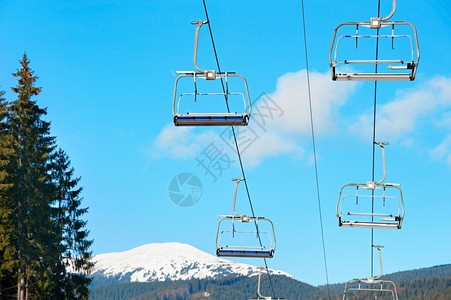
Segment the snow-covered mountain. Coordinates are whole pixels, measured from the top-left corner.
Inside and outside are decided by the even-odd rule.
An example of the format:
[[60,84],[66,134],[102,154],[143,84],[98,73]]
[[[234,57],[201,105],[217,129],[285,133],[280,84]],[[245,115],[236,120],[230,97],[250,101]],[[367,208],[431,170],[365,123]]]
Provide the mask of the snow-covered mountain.
[[[196,279],[219,278],[226,276],[250,276],[258,274],[258,267],[222,259],[199,250],[191,245],[173,242],[174,243],[152,243],[122,252],[95,255],[93,259],[95,266],[92,274],[94,278],[93,285],[111,284],[121,282],[141,282]],[[271,274],[282,275],[295,278],[289,274],[282,271],[277,271],[271,270]]]

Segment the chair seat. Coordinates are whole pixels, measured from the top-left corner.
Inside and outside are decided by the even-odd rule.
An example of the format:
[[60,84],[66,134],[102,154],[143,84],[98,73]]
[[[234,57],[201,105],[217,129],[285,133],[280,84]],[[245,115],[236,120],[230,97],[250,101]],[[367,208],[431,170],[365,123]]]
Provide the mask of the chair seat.
[[239,257],[258,258],[272,258],[273,256],[273,250],[249,250],[221,249],[217,249],[216,254],[217,252],[217,256],[222,257]]
[[245,114],[225,113],[227,114],[179,114],[174,116],[174,124],[177,126],[245,126],[248,124],[249,116]]
[[334,80],[339,81],[412,81],[412,76],[408,73],[336,73],[334,79]]
[[339,225],[345,227],[350,227],[371,228],[380,228],[395,229],[399,229],[402,227],[401,226],[400,222],[393,223],[383,222],[373,222],[353,221],[346,221],[340,220],[340,221]]
[[258,298],[251,298],[251,300],[286,300],[286,298],[280,298],[264,297],[260,297]]

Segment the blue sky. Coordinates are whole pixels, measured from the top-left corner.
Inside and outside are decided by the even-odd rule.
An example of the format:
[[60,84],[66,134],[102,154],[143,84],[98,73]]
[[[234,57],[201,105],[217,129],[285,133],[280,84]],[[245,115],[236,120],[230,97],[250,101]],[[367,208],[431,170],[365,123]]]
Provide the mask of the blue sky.
[[[41,106],[48,108],[48,116],[59,145],[68,152],[78,175],[82,177],[84,203],[91,208],[87,216],[95,254],[126,250],[143,244],[174,241],[187,243],[214,255],[214,239],[219,215],[230,214],[234,183],[229,179],[241,176],[236,156],[224,140],[228,133],[226,128],[175,128],[172,124],[171,104],[176,70],[193,70],[192,56],[195,27],[189,22],[205,19],[202,1],[76,1],[0,1],[0,88],[6,91],[8,100],[15,100],[9,88],[16,84],[11,74],[19,67],[18,61],[25,51],[44,91],[36,99]],[[270,268],[281,269],[308,283],[322,285],[325,281],[310,133],[300,1],[206,1],[222,70],[238,72],[246,77],[254,107],[264,111],[264,104],[273,103],[274,115],[263,125],[251,117],[250,126],[256,141],[243,151],[243,162],[256,215],[268,217],[274,222],[278,244],[275,257],[268,262]],[[386,147],[388,182],[401,183],[406,207],[405,221],[401,230],[375,230],[375,243],[384,245],[384,272],[390,272],[450,263],[451,243],[449,238],[451,198],[448,189],[451,172],[451,78],[449,63],[451,5],[445,0],[423,1],[399,1],[396,14],[392,19],[412,22],[418,29],[421,57],[416,80],[412,82],[382,82],[378,84],[377,139],[391,144]],[[314,118],[316,134],[321,201],[330,282],[339,282],[370,275],[370,230],[337,227],[335,208],[340,187],[351,182],[365,183],[371,179],[372,153],[371,125],[374,83],[331,82],[328,57],[333,30],[339,23],[347,21],[366,21],[377,14],[377,1],[305,1]],[[194,173],[202,181],[203,191],[200,201],[191,207],[178,207],[169,199],[168,186],[173,177],[184,172]],[[196,161],[212,143],[233,162],[213,179]],[[199,46],[199,66],[214,69],[214,56],[206,28],[202,28]],[[242,185],[238,195],[240,211],[250,213]],[[389,13],[391,1],[382,1],[382,15]],[[380,156],[377,151],[376,177],[381,177]],[[262,261],[249,259],[240,261],[259,265]],[[223,102],[218,101],[217,109],[222,109]]]

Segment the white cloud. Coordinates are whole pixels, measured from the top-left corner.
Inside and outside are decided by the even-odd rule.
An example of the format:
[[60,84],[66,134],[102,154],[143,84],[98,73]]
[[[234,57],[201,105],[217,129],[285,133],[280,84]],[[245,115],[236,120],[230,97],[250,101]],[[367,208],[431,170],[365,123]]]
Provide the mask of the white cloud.
[[[413,91],[407,90],[397,92],[394,100],[380,107],[377,112],[377,132],[379,136],[393,140],[397,140],[402,138],[407,134],[414,131],[418,120],[427,116],[439,108],[451,106],[451,78],[438,76]],[[363,114],[358,117],[358,121],[350,126],[350,131],[356,135],[368,138],[372,136],[373,117],[372,112]]]
[[[304,151],[301,146],[302,138],[310,137],[311,128],[306,71],[302,70],[294,73],[288,73],[278,78],[275,91],[268,95],[264,95],[253,108],[249,128],[255,133],[253,142],[247,147],[241,146],[245,167],[256,167],[267,158],[282,155],[288,155],[298,158],[303,156]],[[312,101],[315,130],[316,135],[328,135],[338,128],[337,111],[347,101],[349,94],[356,88],[356,83],[338,83],[331,81],[329,72],[324,73],[312,72],[310,76],[312,95]],[[222,149],[227,149],[231,155],[236,155],[224,143],[219,136],[222,130],[209,130],[199,134],[195,133],[194,128],[184,127],[174,127],[171,123],[163,129],[146,152],[151,154],[152,158],[167,157],[178,159],[194,158],[213,141],[218,145],[223,142]],[[245,138],[247,134],[243,134],[238,138]]]
[[448,112],[443,112],[440,117],[437,123],[437,125],[443,127],[451,129],[451,111],[446,111]]
[[[298,133],[304,135],[310,135],[311,130],[309,104],[306,71],[302,70],[294,73],[288,73],[282,76],[278,79],[275,92],[269,95],[282,109],[284,113],[283,117],[278,120],[274,124],[275,127],[285,132],[289,132]],[[331,80],[329,72],[323,73],[311,72],[310,77],[312,100],[312,105],[315,129],[317,134],[327,134],[337,126],[337,111],[347,100],[350,93],[356,88],[356,82],[338,83]]]
[[202,148],[204,147],[218,137],[211,130],[200,134],[193,133],[194,127],[176,127],[171,123],[164,127],[153,143],[145,152],[155,158],[168,157],[174,159],[181,159],[192,158],[199,154]]
[[435,89],[439,91],[438,100],[437,100],[440,104],[444,105],[449,106],[451,105],[451,78],[442,76],[439,76],[432,80],[431,81],[431,86]]
[[451,134],[444,139],[444,141],[435,148],[429,151],[432,158],[439,161],[444,160],[450,168],[451,166]]
[[412,138],[404,138],[406,139],[402,140],[401,144],[407,147],[412,147],[414,144],[414,139]]
[[282,154],[290,154],[297,157],[302,156],[305,151],[298,145],[292,139],[284,137],[277,133],[272,130],[266,132],[257,139],[243,154],[243,158],[246,164],[246,167],[252,168],[257,166],[265,159],[271,157],[275,157]]
[[[255,167],[261,164],[265,159],[282,155],[289,155],[296,158],[304,157],[304,150],[301,145],[310,137],[310,117],[306,73],[305,69],[294,73],[288,73],[277,79],[276,90],[272,93],[264,96],[254,105],[250,123],[247,129],[253,130],[256,134],[255,140],[248,147],[240,145],[246,167]],[[377,132],[379,136],[391,140],[400,140],[406,146],[412,145],[415,141],[407,135],[415,130],[419,120],[427,117],[440,109],[451,107],[451,78],[439,76],[412,90],[403,90],[396,92],[394,100],[378,108]],[[332,81],[328,72],[324,73],[313,72],[310,74],[315,132],[317,136],[336,134],[340,127],[339,118],[339,111],[357,86],[355,82],[339,83]],[[168,124],[160,133],[146,152],[154,158],[167,157],[174,159],[182,159],[193,158],[200,154],[213,140],[220,149],[227,151],[232,159],[235,154],[224,142],[220,137],[222,130],[214,129],[203,130],[200,134],[193,127],[178,127]],[[370,137],[372,133],[372,111],[358,116],[357,121],[349,127],[350,132],[360,136]],[[451,152],[447,139],[440,145],[431,151],[431,155],[444,159],[451,163],[451,156],[442,153],[447,153]],[[450,112],[444,111],[435,121],[436,125],[448,127],[450,123]],[[239,138],[245,138],[246,134],[242,134]],[[246,128],[237,128],[237,131],[242,130]]]
[[[264,95],[254,108],[249,126],[259,133],[259,138],[246,151],[244,156],[251,167],[257,165],[266,158],[286,154],[299,158],[303,156],[305,151],[301,146],[301,142],[305,142],[305,137],[310,138],[311,132],[310,115],[306,71],[302,70],[294,73],[288,73],[280,77],[277,82],[275,91],[268,95]],[[346,103],[350,93],[355,89],[356,84],[352,82],[342,84],[338,84],[332,81],[328,72],[324,73],[312,72],[310,78],[312,97],[312,106],[315,130],[316,136],[333,134],[338,127],[337,113],[340,107]]]

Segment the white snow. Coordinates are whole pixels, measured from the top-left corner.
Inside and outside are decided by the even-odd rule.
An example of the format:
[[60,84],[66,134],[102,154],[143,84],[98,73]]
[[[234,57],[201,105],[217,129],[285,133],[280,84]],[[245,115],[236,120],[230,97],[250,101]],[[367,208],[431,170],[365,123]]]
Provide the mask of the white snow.
[[[127,251],[121,252],[93,255],[93,261],[95,265],[92,275],[101,274],[107,277],[118,276],[119,279],[128,274],[133,282],[161,281],[170,280],[180,280],[212,278],[219,278],[225,276],[253,276],[258,274],[258,267],[250,265],[234,262],[216,257],[187,244],[173,242],[169,243],[154,243],[141,246]],[[280,275],[284,275],[293,278],[290,274],[282,271],[270,270],[271,274]]]

